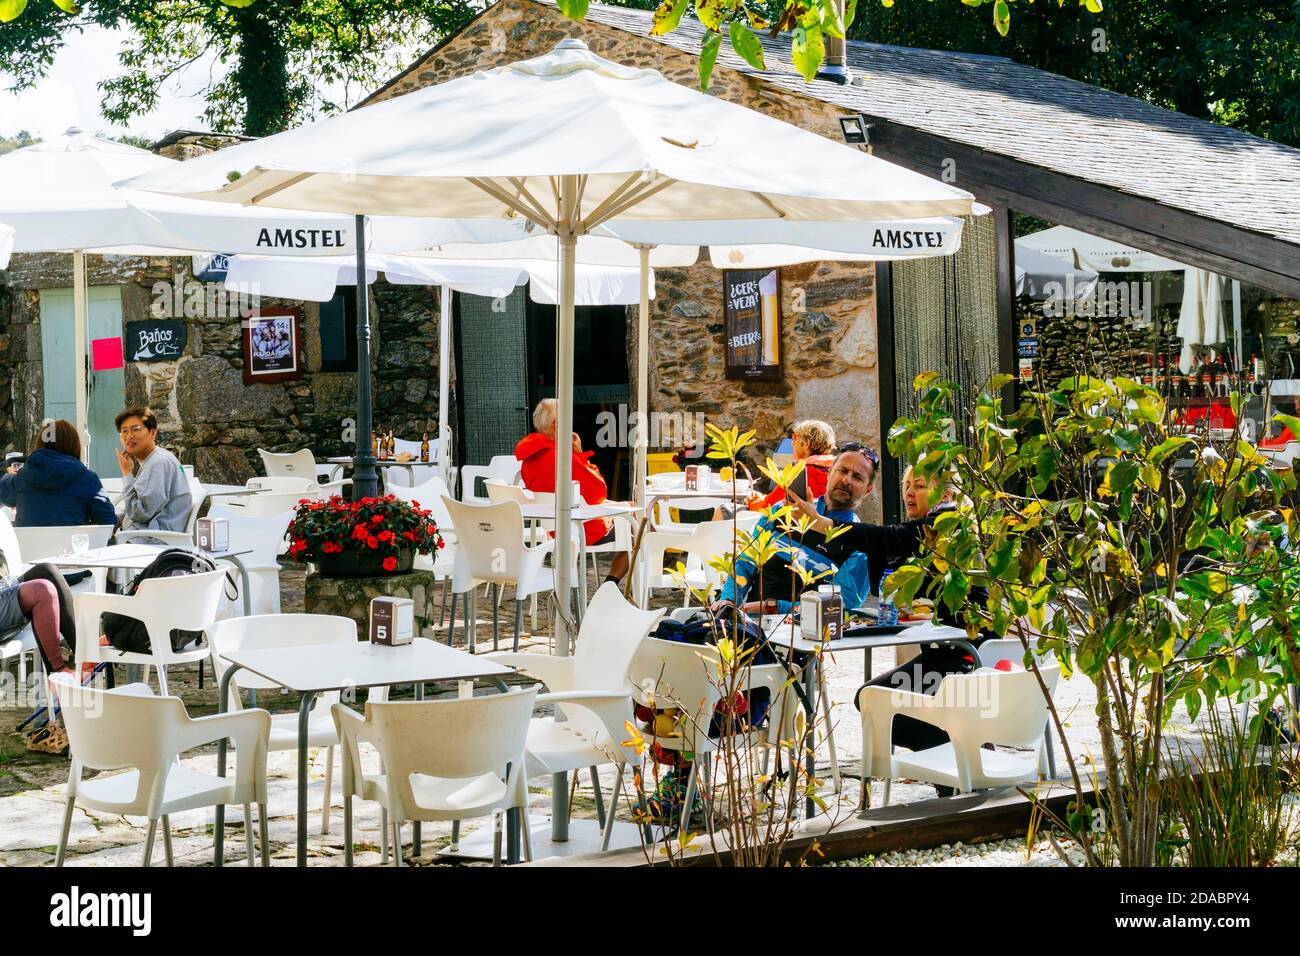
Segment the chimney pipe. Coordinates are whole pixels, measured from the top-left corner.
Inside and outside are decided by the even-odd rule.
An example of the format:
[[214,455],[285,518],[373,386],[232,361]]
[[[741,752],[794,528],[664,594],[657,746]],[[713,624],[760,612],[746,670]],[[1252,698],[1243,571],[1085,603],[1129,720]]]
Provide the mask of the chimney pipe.
[[[851,79],[851,75],[847,65],[846,46],[845,40],[827,34],[824,38],[825,50],[825,57],[822,66],[818,72],[817,78],[831,81],[841,85],[847,85]],[[834,0],[835,6],[842,20],[845,14],[845,0]]]

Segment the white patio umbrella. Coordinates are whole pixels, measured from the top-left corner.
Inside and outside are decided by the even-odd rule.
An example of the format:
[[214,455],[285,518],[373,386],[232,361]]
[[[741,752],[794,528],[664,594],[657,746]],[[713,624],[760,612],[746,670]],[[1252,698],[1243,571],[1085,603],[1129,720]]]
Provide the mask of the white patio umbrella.
[[1179,364],[1181,370],[1185,375],[1192,370],[1195,358],[1195,346],[1216,345],[1227,340],[1223,319],[1223,278],[1210,271],[1187,266],[1184,275],[1184,284],[1177,333],[1182,340]]
[[[835,222],[970,215],[972,195],[754,111],[673,83],[653,70],[626,67],[595,56],[579,40],[567,39],[551,53],[419,90],[136,179],[131,185],[192,197],[296,209],[363,214],[530,220],[559,238],[560,298],[557,320],[557,432],[562,436],[572,431],[573,295],[577,239],[604,224],[696,221],[700,243],[713,241],[708,222],[750,220],[754,229],[740,241],[761,242],[764,226],[788,221]],[[556,553],[569,553],[573,509],[570,455],[556,455]],[[555,788],[554,836],[565,839],[564,784]],[[556,615],[556,653],[569,653],[569,630],[564,611]],[[563,603],[570,591],[569,562],[556,561],[556,591]],[[359,440],[357,475],[367,479],[369,449]]]
[[1079,268],[1102,272],[1143,272],[1182,271],[1186,266],[1162,256],[1139,249],[1128,244],[1096,236],[1065,225],[1057,225],[1019,238],[1015,241],[1016,247],[1032,249],[1066,261]]
[[7,268],[14,241],[14,230],[10,227],[0,222],[0,269]]
[[1016,295],[1041,300],[1058,295],[1064,295],[1073,301],[1080,301],[1092,297],[1100,275],[1094,270],[1075,267],[1065,260],[1039,251],[1016,240],[1014,252]]
[[[0,220],[13,229],[13,252],[67,252],[73,254],[75,347],[79,356],[86,350],[86,254],[187,255],[194,252],[276,252],[284,255],[307,256],[356,251],[355,222],[347,216],[220,205],[113,186],[116,181],[182,164],[135,147],[90,135],[74,127],[57,137],[0,156]],[[404,249],[449,238],[515,238],[522,229],[521,223],[446,223],[427,220],[383,219],[366,239],[376,248]],[[84,435],[86,427],[86,372],[84,362],[75,361],[76,425]]]

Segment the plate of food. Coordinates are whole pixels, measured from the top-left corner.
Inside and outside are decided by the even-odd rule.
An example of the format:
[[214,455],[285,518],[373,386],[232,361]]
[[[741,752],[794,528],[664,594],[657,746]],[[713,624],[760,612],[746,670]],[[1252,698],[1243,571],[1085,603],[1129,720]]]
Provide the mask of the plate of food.
[[934,602],[925,598],[915,598],[910,608],[900,609],[899,624],[917,624],[930,623],[934,617]]

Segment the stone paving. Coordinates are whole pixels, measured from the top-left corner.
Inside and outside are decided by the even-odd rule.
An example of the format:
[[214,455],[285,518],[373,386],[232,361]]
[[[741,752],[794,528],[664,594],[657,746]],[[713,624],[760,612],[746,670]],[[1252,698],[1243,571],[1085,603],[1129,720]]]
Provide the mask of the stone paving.
[[[67,758],[29,753],[11,732],[26,711],[0,709],[0,865],[52,865],[69,763]],[[861,653],[844,652],[827,658],[825,671],[833,705],[831,722],[842,779],[842,788],[830,811],[840,821],[852,815],[860,797],[857,777],[861,748],[860,724],[851,700],[864,675]],[[143,821],[76,809],[67,853],[70,865],[105,866],[139,865],[145,838]],[[269,837],[273,865],[293,865],[295,844],[296,754],[286,750],[269,755]],[[343,865],[341,801],[337,781],[332,790],[329,834],[320,833],[326,751],[318,749],[312,752],[309,794],[309,852],[315,865]],[[1066,722],[1068,738],[1081,760],[1096,752],[1095,697],[1088,681],[1077,675],[1060,683],[1055,699]],[[176,865],[212,865],[211,809],[176,815],[171,819]],[[354,800],[356,865],[379,864],[380,816],[377,804]],[[195,667],[170,672],[173,689],[184,699],[191,715],[215,712],[215,693],[211,677],[200,690]],[[226,861],[228,865],[247,861],[240,807],[227,809]],[[434,863],[434,855],[451,841],[451,825],[424,824],[421,863]],[[303,574],[300,568],[288,568],[281,574],[284,611],[302,610]],[[531,780],[530,818],[535,828],[550,817],[549,779]],[[595,801],[587,775],[582,773],[573,801],[573,819],[595,821]],[[890,799],[903,804],[935,796],[930,786],[895,782]],[[296,711],[297,696],[262,693],[257,703],[274,711]],[[215,768],[215,747],[193,751],[182,760],[187,766],[210,771]],[[479,651],[491,648],[490,604],[479,600]],[[873,671],[879,673],[893,665],[892,650],[875,652]],[[526,634],[524,646],[546,650],[544,611],[538,637]],[[818,753],[819,774],[830,779],[829,749],[823,740]],[[1172,731],[1182,736],[1191,729],[1180,711],[1175,714]],[[501,615],[504,637],[514,609],[507,602]],[[613,781],[612,767],[601,772],[602,788],[607,792]],[[872,785],[872,805],[879,805],[883,786],[878,780]],[[154,849],[155,865],[164,862],[161,838]],[[628,818],[627,798],[620,801],[619,817]],[[1058,745],[1058,773],[1065,774],[1065,764]],[[402,833],[410,855],[411,826]],[[464,837],[484,823],[466,823]],[[445,640],[446,628],[434,628],[434,637]],[[340,774],[341,761],[335,766],[335,781]],[[371,750],[362,759],[377,759]],[[660,603],[674,606],[667,596]]]

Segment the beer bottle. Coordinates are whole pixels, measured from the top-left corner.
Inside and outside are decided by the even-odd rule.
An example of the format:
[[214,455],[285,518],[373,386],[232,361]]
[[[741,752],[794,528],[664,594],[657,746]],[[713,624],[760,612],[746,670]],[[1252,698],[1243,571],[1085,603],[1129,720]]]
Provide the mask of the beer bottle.
[[422,437],[422,441],[420,449],[420,461],[426,463],[430,461],[430,446],[427,432],[425,432]]
[[371,455],[377,458],[379,445],[378,430],[376,429],[372,431]]
[[386,434],[380,430],[378,437],[378,452],[377,456],[379,461],[386,461],[388,458],[388,450]]

